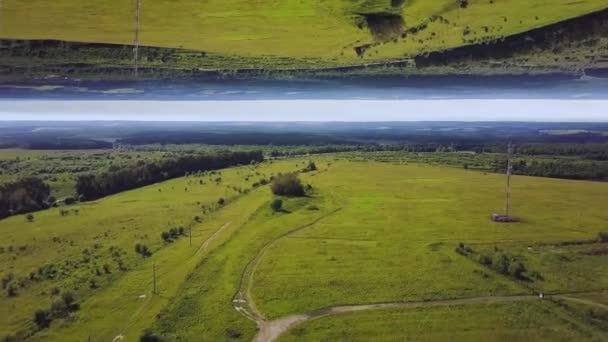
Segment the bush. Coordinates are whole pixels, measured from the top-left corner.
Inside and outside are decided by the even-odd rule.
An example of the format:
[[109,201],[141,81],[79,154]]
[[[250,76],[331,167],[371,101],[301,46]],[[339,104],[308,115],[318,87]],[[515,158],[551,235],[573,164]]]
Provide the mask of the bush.
[[511,264],[509,268],[509,274],[518,279],[523,280],[527,279],[525,276],[526,269],[523,263],[519,262],[518,262]]
[[164,341],[162,338],[156,335],[149,331],[144,331],[144,332],[140,338],[139,341],[142,342],[160,342]]
[[33,222],[34,220],[34,216],[32,214],[28,214],[27,213],[26,218],[28,222]]
[[283,201],[280,199],[274,199],[271,203],[270,205],[272,210],[275,212],[277,212],[281,211],[283,205]]
[[301,171],[306,172],[316,171],[317,170],[317,166],[316,165],[313,161],[309,161],[308,165]]
[[148,257],[152,254],[150,250],[145,244],[137,243],[135,245],[135,252],[139,254],[144,257]]
[[489,256],[485,255],[480,255],[479,258],[479,263],[485,266],[491,266],[492,264],[492,260]]
[[601,232],[598,234],[598,238],[600,242],[604,243],[608,243],[608,232]]
[[8,285],[7,290],[7,296],[10,297],[16,297],[18,294],[18,289],[16,284],[14,283],[12,283]]
[[34,317],[34,322],[37,326],[40,329],[48,328],[52,320],[49,310],[40,309],[35,312]]
[[161,234],[161,238],[166,242],[171,242],[171,236],[169,232],[165,231],[164,230]]
[[280,174],[272,179],[271,188],[273,194],[281,196],[289,196],[293,197],[304,196],[305,194],[304,188],[299,178],[293,173],[286,174]]
[[223,198],[219,198],[217,203],[219,204],[217,205],[223,206],[225,203],[225,199]]

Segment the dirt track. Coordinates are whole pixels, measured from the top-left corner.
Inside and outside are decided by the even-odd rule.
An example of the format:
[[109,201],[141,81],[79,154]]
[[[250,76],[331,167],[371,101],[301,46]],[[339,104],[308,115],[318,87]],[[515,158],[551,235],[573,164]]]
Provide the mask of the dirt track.
[[305,314],[300,314],[292,315],[272,321],[264,321],[258,323],[259,329],[258,333],[254,339],[255,342],[270,342],[275,340],[281,335],[290,329],[306,321],[322,317],[352,312],[392,308],[409,308],[430,307],[458,305],[489,303],[497,303],[523,301],[540,300],[539,297],[531,295],[523,295],[521,296],[497,296],[466,298],[459,299],[431,301],[411,302],[400,302],[354,305],[335,306],[313,311]]

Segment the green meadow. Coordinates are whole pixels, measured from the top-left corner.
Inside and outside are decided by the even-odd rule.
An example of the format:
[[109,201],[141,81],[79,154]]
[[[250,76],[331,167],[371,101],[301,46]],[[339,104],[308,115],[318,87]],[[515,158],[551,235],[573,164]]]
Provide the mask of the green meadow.
[[[222,60],[221,69],[230,69],[234,66],[245,69],[261,63],[268,68],[279,67],[284,68],[345,65],[388,60],[399,60],[427,53],[506,37],[604,9],[608,6],[601,0],[572,1],[568,0],[514,0],[470,1],[463,9],[456,0],[410,1],[365,0],[271,1],[215,0],[147,1],[140,2],[140,45],[201,51],[209,54],[200,56],[199,64],[210,66],[216,64],[207,60]],[[50,39],[82,42],[132,44],[134,40],[135,1],[108,1],[87,3],[71,0],[46,1],[42,0],[4,0],[0,6],[0,37],[12,39]],[[393,21],[374,20],[390,13],[397,18]],[[354,48],[364,46],[366,53],[359,57]]]
[[[302,170],[309,159],[285,159],[193,175],[110,196],[99,200],[36,212],[32,221],[21,215],[0,221],[1,235],[0,274],[4,278],[13,273],[17,295],[0,295],[0,335],[43,341],[87,340],[96,341],[137,341],[145,330],[168,341],[220,341],[261,339],[266,328],[282,319],[297,317],[296,324],[275,325],[280,332],[265,340],[446,340],[603,340],[607,335],[605,315],[607,280],[605,245],[597,240],[598,232],[608,231],[607,183],[518,176],[513,177],[513,210],[522,222],[504,225],[490,221],[490,214],[503,211],[505,176],[455,167],[417,163],[374,160],[369,153],[352,153],[313,157],[319,170],[298,174],[303,183],[312,185],[305,198],[283,198],[283,210],[274,212],[269,206],[274,197],[267,186],[252,187],[255,182],[279,173]],[[38,329],[32,320],[35,310],[48,308],[66,290],[75,292],[80,309],[52,321],[47,329]],[[478,254],[508,253],[526,265],[527,280],[517,279],[478,261]],[[185,231],[172,242],[163,242],[160,233],[178,226]],[[135,244],[144,244],[152,254],[144,257],[134,250]],[[467,255],[457,252],[460,242],[474,251]],[[538,299],[538,291],[548,294],[544,300]]]

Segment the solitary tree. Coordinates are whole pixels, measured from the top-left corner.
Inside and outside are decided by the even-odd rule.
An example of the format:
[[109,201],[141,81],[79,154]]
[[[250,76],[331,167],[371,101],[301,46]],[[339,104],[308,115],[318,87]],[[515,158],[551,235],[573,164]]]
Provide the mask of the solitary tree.
[[274,199],[271,203],[271,209],[275,212],[277,212],[281,210],[282,209],[283,201],[280,199]]

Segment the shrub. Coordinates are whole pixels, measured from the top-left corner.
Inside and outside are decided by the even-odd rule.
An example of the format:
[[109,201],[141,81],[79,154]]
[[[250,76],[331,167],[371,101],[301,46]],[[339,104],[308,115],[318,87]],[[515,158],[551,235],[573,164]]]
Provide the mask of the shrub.
[[518,262],[511,264],[509,268],[509,274],[518,279],[522,280],[526,279],[525,275],[526,269],[523,263],[519,262]]
[[598,234],[598,238],[600,242],[604,243],[608,243],[608,232],[601,232]]
[[485,255],[480,255],[478,260],[480,264],[487,266],[491,266],[492,264],[492,260],[489,256]]
[[152,254],[150,250],[145,244],[137,243],[135,246],[135,250],[136,252],[144,257],[148,257]]
[[40,330],[48,327],[50,324],[52,320],[49,310],[40,309],[35,312],[34,317],[34,322]]
[[239,331],[231,328],[227,328],[229,329],[226,329],[226,337],[230,338],[231,339],[239,339],[242,335],[243,334]]
[[309,161],[308,165],[301,171],[306,172],[316,171],[317,170],[317,166],[316,165],[313,161]]
[[28,222],[33,222],[34,220],[34,215],[30,214],[28,214],[27,213],[26,218]]
[[8,285],[7,290],[7,296],[10,297],[16,297],[18,294],[18,288],[16,284],[14,283],[12,283]]
[[161,234],[161,238],[166,242],[171,242],[171,236],[169,232],[165,231],[164,230]]
[[280,199],[274,199],[271,203],[270,205],[272,210],[275,212],[281,211],[283,205],[283,201]]
[[150,331],[144,331],[144,332],[140,338],[139,341],[142,342],[160,342],[164,341],[162,338],[154,334]]
[[225,203],[225,199],[223,198],[219,198],[217,202],[219,204],[217,205],[223,206]]
[[299,178],[293,173],[286,174],[280,174],[272,179],[271,188],[273,194],[281,196],[292,196],[290,197],[304,196],[305,194],[304,188]]

